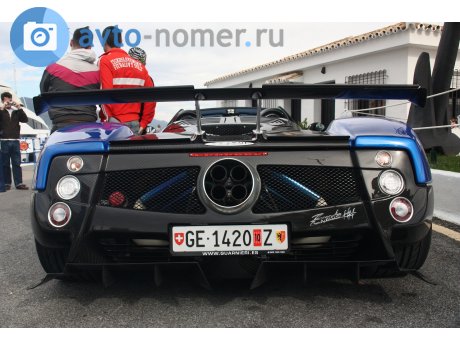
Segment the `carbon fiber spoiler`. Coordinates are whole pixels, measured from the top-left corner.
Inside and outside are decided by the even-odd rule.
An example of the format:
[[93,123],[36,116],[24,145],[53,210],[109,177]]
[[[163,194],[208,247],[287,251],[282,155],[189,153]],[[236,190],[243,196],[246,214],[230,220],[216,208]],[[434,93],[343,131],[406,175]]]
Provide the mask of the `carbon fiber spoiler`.
[[199,101],[208,100],[257,100],[256,129],[253,131],[255,141],[262,137],[261,122],[262,99],[376,99],[407,100],[423,107],[426,102],[426,90],[417,85],[340,85],[324,84],[280,85],[274,85],[264,85],[260,88],[220,88],[196,89],[192,86],[177,86],[122,89],[75,91],[46,93],[33,98],[35,113],[40,114],[46,111],[51,107],[63,106],[109,104],[153,101],[160,102],[183,101],[195,101],[197,120],[197,131],[192,140],[207,141],[201,127],[201,113]]
[[417,85],[361,85],[331,84],[313,84],[291,85],[273,84],[275,85],[264,85],[260,88],[212,88],[196,89],[192,86],[172,86],[145,88],[137,88],[56,92],[44,93],[33,98],[34,108],[37,115],[44,113],[52,107],[83,105],[114,104],[121,103],[154,101],[159,102],[186,101],[213,100],[239,100],[282,99],[374,99],[407,100],[419,106],[424,107],[426,100],[426,90]]

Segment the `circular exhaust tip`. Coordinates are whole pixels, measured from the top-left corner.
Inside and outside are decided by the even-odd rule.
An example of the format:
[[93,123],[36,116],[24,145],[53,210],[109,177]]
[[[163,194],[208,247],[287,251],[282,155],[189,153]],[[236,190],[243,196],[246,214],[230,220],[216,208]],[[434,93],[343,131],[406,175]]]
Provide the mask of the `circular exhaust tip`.
[[227,170],[224,166],[218,165],[216,165],[212,167],[210,172],[210,176],[214,182],[222,182],[226,180],[227,178]]
[[204,178],[204,191],[212,206],[216,208],[239,208],[249,197],[253,191],[254,185],[254,179],[252,174],[248,167],[239,161],[232,159],[224,159],[213,164],[206,172]]
[[232,188],[231,192],[231,196],[236,200],[241,200],[247,197],[247,188],[242,185],[236,185]]
[[220,185],[214,185],[211,189],[211,198],[215,200],[216,201],[220,201],[224,199],[227,194],[227,192],[224,186]]
[[241,165],[242,166],[236,166],[231,169],[230,176],[233,181],[238,182],[244,181],[248,176],[248,172],[246,168]]

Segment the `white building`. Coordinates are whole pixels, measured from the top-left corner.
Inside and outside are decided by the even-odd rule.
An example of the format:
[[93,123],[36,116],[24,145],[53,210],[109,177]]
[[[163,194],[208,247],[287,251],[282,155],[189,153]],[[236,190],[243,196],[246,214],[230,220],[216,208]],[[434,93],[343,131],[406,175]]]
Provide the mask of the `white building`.
[[[219,77],[205,83],[207,87],[217,88],[226,87],[257,87],[269,83],[301,83],[312,84],[316,83],[357,84],[412,84],[415,66],[420,53],[428,51],[433,66],[442,30],[441,25],[402,22],[364,34],[343,39],[268,63]],[[264,101],[265,106],[282,106],[296,118],[303,120],[307,119],[308,123],[317,122],[329,123],[333,118],[341,116],[346,109],[350,110],[397,103],[402,101],[370,101],[320,100],[279,100],[275,101]],[[406,122],[410,104],[400,106],[380,109],[371,113],[382,114]],[[454,87],[460,87],[459,76],[460,59],[457,55],[455,76],[453,80]],[[460,100],[454,96],[454,107],[450,106],[451,113],[460,114]],[[251,105],[251,101],[238,101],[237,106]],[[224,100],[223,105],[236,106],[235,102]]]

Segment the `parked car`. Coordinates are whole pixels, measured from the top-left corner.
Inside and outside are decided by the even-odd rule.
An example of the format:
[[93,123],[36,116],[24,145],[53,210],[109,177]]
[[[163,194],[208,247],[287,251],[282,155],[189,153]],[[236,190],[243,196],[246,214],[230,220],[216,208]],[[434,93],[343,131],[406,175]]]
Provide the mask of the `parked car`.
[[[259,285],[271,266],[285,265],[288,270],[297,264],[305,269],[314,264],[349,266],[358,278],[362,270],[373,276],[398,274],[419,269],[423,264],[430,248],[433,199],[430,170],[423,150],[414,132],[404,123],[384,118],[362,117],[336,119],[324,131],[302,130],[283,108],[261,108],[262,98],[338,98],[405,99],[423,105],[426,92],[417,86],[392,86],[303,85],[299,86],[269,86],[247,89],[195,89],[191,87],[166,87],[46,94],[35,98],[37,113],[51,105],[141,101],[196,100],[195,110],[180,110],[161,133],[136,136],[124,125],[107,123],[82,124],[57,131],[48,139],[37,166],[31,216],[38,255],[45,271],[58,277],[93,269],[109,274],[111,269],[155,267],[157,273],[169,265],[190,266],[198,271],[203,281],[210,270],[230,267],[254,278],[253,287]],[[199,100],[254,99],[258,107],[240,107],[200,109]]]

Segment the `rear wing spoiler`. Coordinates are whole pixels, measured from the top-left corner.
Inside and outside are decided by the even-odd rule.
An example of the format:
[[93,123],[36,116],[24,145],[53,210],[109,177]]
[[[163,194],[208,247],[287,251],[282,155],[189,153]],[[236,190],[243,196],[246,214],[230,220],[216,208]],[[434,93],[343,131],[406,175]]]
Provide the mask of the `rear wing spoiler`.
[[256,100],[258,109],[255,134],[260,135],[260,122],[261,100],[266,99],[354,99],[377,100],[381,99],[400,100],[407,100],[423,108],[426,102],[426,90],[417,85],[359,85],[337,84],[300,84],[296,85],[270,84],[257,88],[212,88],[196,89],[192,86],[168,86],[160,87],[96,90],[56,92],[44,93],[33,98],[35,113],[40,114],[46,112],[52,107],[84,105],[110,104],[153,101],[160,102],[185,101],[195,101],[197,113],[197,128],[199,135],[202,135],[201,126],[201,117],[199,105],[199,101],[206,100]]
[[110,104],[136,102],[146,102],[151,101],[162,102],[208,100],[241,100],[264,99],[373,99],[407,100],[419,106],[424,107],[426,100],[426,90],[417,85],[342,85],[322,84],[288,85],[264,85],[260,88],[212,88],[196,89],[192,86],[175,86],[98,90],[73,91],[44,93],[33,98],[35,113],[40,114],[46,112],[52,107],[64,106]]

